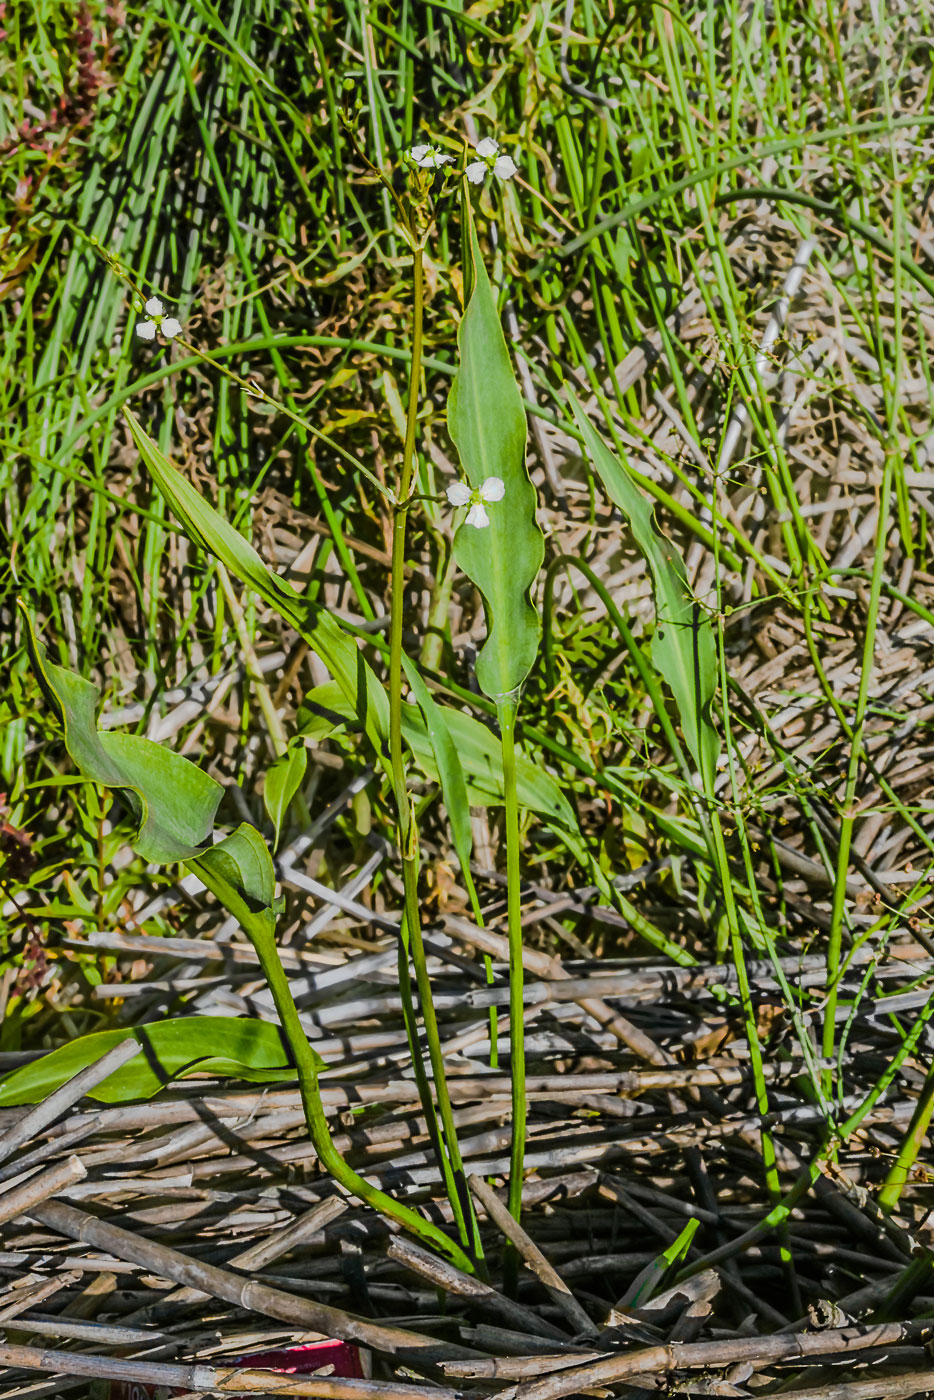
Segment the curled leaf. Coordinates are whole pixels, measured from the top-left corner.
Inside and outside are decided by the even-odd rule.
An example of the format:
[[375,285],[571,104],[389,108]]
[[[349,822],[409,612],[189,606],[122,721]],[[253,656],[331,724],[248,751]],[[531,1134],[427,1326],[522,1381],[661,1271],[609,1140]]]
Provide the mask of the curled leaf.
[[131,812],[136,825],[133,847],[147,862],[168,863],[183,860],[197,853],[210,838],[223,788],[190,761],[159,744],[141,737],[98,730],[95,715],[100,696],[99,688],[73,672],[49,662],[37,640],[28,613],[22,608],[26,626],[26,643],[36,680],[64,729],[66,750],[83,776],[104,787],[120,791]]

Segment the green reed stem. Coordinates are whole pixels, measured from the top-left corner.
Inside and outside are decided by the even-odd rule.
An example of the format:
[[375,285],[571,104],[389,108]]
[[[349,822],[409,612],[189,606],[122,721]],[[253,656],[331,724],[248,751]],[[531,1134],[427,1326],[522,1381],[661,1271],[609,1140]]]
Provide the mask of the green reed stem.
[[895,1209],[903,1188],[925,1142],[934,1107],[934,1064],[929,1069],[912,1117],[895,1161],[878,1196],[878,1203],[883,1210],[890,1211]]
[[[403,459],[394,509],[391,560],[391,610],[389,672],[390,770],[397,811],[404,891],[404,924],[415,973],[443,1135],[432,1132],[453,1214],[463,1245],[470,1243],[477,1258],[482,1258],[482,1245],[457,1139],[422,935],[418,897],[418,835],[411,800],[408,794],[402,743],[402,650],[406,528],[415,470],[415,449],[423,332],[423,246],[413,239],[413,335]],[[430,1132],[436,1116],[433,1102],[422,1100]],[[413,1026],[406,1026],[413,1052],[417,1056],[417,1039]]]

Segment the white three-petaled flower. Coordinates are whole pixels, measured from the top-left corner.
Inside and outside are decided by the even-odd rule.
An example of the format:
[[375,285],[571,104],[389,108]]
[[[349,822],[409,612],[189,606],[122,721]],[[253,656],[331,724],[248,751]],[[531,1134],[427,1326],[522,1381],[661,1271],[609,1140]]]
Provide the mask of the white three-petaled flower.
[[153,296],[145,304],[144,308],[150,319],[137,323],[136,331],[139,336],[146,340],[153,340],[158,329],[168,340],[176,337],[182,329],[181,324],[176,318],[165,315],[163,304],[158,297]]
[[472,498],[472,492],[470,487],[466,483],[460,482],[455,482],[447,488],[446,495],[451,505],[455,507],[461,507],[469,503]]
[[440,148],[425,144],[420,144],[409,149],[408,155],[415,165],[422,169],[435,169],[452,162],[454,158],[450,155],[443,153]]
[[491,137],[485,137],[477,144],[476,155],[481,158],[472,162],[466,167],[465,173],[470,183],[481,184],[490,170],[499,178],[505,180],[512,179],[519,169],[511,156],[498,154],[500,148],[498,142]]
[[484,528],[489,525],[489,515],[485,508],[484,502],[490,503],[500,501],[505,493],[505,485],[501,478],[492,476],[485,479],[479,488],[471,489],[466,483],[456,482],[447,488],[446,495],[452,506],[461,507],[469,504],[471,508],[466,517],[466,523],[477,528]]

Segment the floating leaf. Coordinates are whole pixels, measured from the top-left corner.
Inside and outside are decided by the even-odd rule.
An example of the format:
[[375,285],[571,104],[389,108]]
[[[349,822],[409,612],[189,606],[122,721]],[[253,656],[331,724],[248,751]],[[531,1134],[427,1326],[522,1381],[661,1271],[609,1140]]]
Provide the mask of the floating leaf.
[[233,1076],[255,1082],[274,1082],[294,1078],[287,1043],[278,1025],[256,1019],[188,1016],[158,1021],[140,1027],[109,1030],[83,1036],[6,1075],[0,1082],[0,1108],[38,1102],[115,1046],[130,1037],[137,1039],[144,1050],[89,1091],[89,1097],[108,1104],[150,1098],[171,1081],[199,1073],[219,1077]]
[[448,401],[448,427],[471,488],[478,489],[489,477],[498,477],[506,487],[502,499],[488,504],[489,526],[480,529],[464,522],[455,534],[454,553],[457,564],[478,587],[484,599],[489,634],[476,662],[477,679],[485,694],[499,703],[516,693],[532,667],[540,641],[541,623],[528,594],[543,561],[544,541],[535,516],[536,496],[525,466],[526,418],[500,322],[496,301],[481,254],[469,202],[465,202],[466,259],[465,282],[471,289],[458,335],[459,363]]
[[678,548],[658,530],[651,502],[643,495],[628,470],[611,452],[592,426],[573,390],[568,389],[568,396],[592,464],[611,499],[626,516],[637,546],[647,563],[652,579],[657,622],[651,643],[651,660],[670,688],[678,708],[684,738],[698,768],[706,793],[712,793],[720,742],[710,714],[717,683],[716,645],[710,619],[690,591],[684,562]]

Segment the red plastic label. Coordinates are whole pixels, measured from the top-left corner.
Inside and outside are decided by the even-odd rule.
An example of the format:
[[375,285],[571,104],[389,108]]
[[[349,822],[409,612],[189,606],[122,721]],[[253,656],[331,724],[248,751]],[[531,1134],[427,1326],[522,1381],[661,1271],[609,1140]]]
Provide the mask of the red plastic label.
[[[326,1368],[329,1375],[342,1378],[365,1378],[363,1357],[359,1348],[348,1343],[331,1340],[315,1342],[246,1355],[220,1362],[221,1368],[233,1365],[274,1371],[280,1374],[311,1375]],[[111,1381],[108,1400],[165,1400],[189,1392],[146,1383]]]

